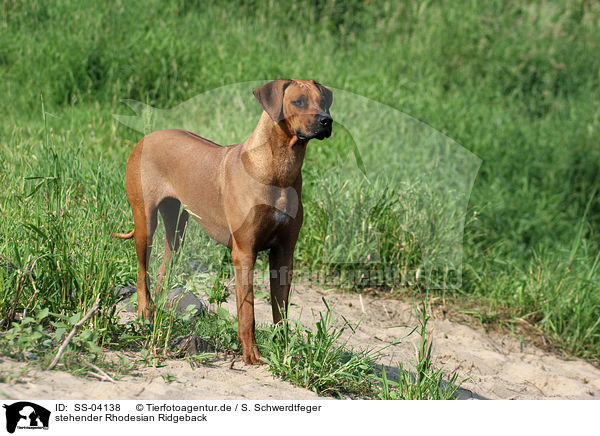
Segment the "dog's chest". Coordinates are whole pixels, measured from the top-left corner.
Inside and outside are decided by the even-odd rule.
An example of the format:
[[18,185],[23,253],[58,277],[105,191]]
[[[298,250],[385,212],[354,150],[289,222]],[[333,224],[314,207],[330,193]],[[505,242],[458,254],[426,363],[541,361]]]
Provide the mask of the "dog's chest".
[[273,225],[286,225],[290,220],[295,218],[298,212],[300,199],[296,190],[292,187],[284,188],[269,186],[269,199],[268,203],[273,209],[270,217]]
[[287,225],[292,217],[283,211],[277,210],[273,212],[272,217],[273,225],[276,226]]
[[279,244],[280,239],[282,235],[288,233],[288,229],[292,219],[292,217],[286,213],[279,210],[275,210],[267,216],[264,224],[265,224],[263,236],[263,240],[267,246],[271,247]]
[[272,196],[262,216],[262,222],[261,227],[262,239],[267,246],[277,245],[282,235],[289,233],[290,226],[294,226],[294,222],[298,217],[299,209],[299,197],[296,190],[289,188],[287,189],[274,189],[273,194],[276,190],[277,195]]

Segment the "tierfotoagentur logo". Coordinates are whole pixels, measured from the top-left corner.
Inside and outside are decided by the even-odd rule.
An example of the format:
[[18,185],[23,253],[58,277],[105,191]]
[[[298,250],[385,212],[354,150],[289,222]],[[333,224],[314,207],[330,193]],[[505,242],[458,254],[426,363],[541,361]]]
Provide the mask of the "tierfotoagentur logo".
[[43,407],[31,402],[22,401],[8,405],[4,405],[6,417],[6,429],[10,434],[14,433],[16,429],[34,430],[35,429],[48,429],[51,412]]
[[[474,180],[482,160],[450,138],[424,123],[391,107],[358,95],[323,84],[335,95],[331,115],[334,121],[333,134],[326,142],[310,142],[303,168],[304,225],[296,249],[305,261],[303,268],[295,268],[294,276],[353,284],[407,286],[416,284],[431,289],[448,289],[460,287],[462,283],[463,230],[467,219],[467,207]],[[123,100],[137,115],[114,115],[119,122],[143,134],[162,129],[180,128],[194,132],[219,144],[233,144],[241,142],[253,131],[262,109],[255,101],[252,91],[265,83],[261,81],[232,84],[203,93],[171,109],[158,109],[136,101]],[[294,207],[280,211],[282,216],[296,214]],[[277,198],[277,186],[263,186],[274,193],[270,197]],[[282,192],[288,198],[294,197],[288,192]]]

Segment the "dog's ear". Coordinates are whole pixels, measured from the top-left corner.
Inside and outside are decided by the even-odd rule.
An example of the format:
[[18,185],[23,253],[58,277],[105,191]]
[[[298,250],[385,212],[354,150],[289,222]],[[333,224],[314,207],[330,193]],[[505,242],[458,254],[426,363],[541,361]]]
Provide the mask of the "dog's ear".
[[258,100],[264,109],[269,115],[274,122],[279,123],[283,118],[283,99],[286,87],[292,82],[289,80],[281,80],[272,81],[254,90],[254,95]]
[[315,81],[315,85],[319,90],[322,96],[323,102],[323,107],[328,111],[333,101],[333,95],[331,91],[319,83]]

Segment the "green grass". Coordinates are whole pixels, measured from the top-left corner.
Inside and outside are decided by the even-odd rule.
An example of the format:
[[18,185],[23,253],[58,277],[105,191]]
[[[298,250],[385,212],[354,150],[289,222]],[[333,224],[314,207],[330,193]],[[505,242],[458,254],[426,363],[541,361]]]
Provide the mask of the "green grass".
[[[377,361],[383,357],[386,348],[350,350],[348,343],[360,323],[354,326],[345,319],[342,327],[336,327],[328,304],[323,298],[326,308],[325,313],[313,314],[313,328],[305,328],[299,320],[276,326],[261,347],[270,370],[275,375],[296,385],[310,389],[321,395],[358,397],[391,400],[455,399],[457,391],[461,384],[456,373],[451,374],[447,380],[441,369],[437,369],[433,363],[431,333],[427,328],[429,318],[424,309],[417,312],[420,338],[414,361],[399,363],[397,381],[389,380],[386,371],[382,365],[381,378],[376,373]],[[343,339],[345,330],[350,331]],[[408,336],[416,332],[416,327]]]
[[[385,349],[401,341],[376,349],[353,349],[348,344],[361,322],[353,325],[346,320],[338,327],[327,302],[324,298],[325,312],[312,313],[312,324],[308,327],[300,320],[289,320],[275,326],[263,324],[257,328],[257,342],[264,361],[273,375],[301,387],[309,389],[322,396],[392,400],[446,400],[455,399],[461,384],[456,373],[447,375],[433,363],[431,332],[427,325],[430,318],[426,311],[426,303],[415,313],[420,324],[402,340],[410,336],[418,330],[419,339],[414,358],[398,363],[397,377],[393,373],[390,380],[384,368],[378,376],[378,361],[385,357]],[[193,326],[194,335],[213,345],[217,351],[240,356],[241,350],[236,338],[237,319],[221,307],[216,313],[209,313]]]
[[348,339],[343,340],[342,336],[347,328],[354,331],[354,327],[346,322],[341,328],[336,328],[333,323],[332,314],[324,298],[326,313],[313,314],[313,329],[305,328],[299,320],[291,321],[275,326],[270,336],[261,348],[272,373],[279,377],[323,395],[369,395],[374,389],[373,367],[379,354],[376,350],[361,350],[357,352],[348,351]]
[[[388,400],[406,399],[417,400],[447,400],[456,399],[458,390],[465,380],[459,381],[458,375],[455,371],[446,378],[444,373],[434,365],[432,352],[433,344],[431,333],[427,326],[430,317],[427,313],[427,299],[420,308],[415,309],[419,325],[413,332],[418,329],[420,337],[419,343],[415,348],[415,355],[413,361],[399,362],[397,382],[388,379],[387,370],[382,366],[377,395],[379,399]],[[414,372],[410,371],[414,367]]]
[[[469,200],[464,233],[463,280],[459,289],[440,291],[488,322],[517,325],[525,319],[566,353],[596,361],[600,360],[599,284],[600,86],[600,5],[578,0],[547,3],[500,1],[417,2],[400,5],[390,1],[255,3],[242,1],[228,3],[175,0],[164,2],[90,2],[84,8],[77,2],[11,1],[0,6],[0,228],[0,317],[5,325],[9,314],[36,314],[44,310],[67,316],[85,312],[100,293],[102,306],[94,321],[101,345],[111,343],[120,333],[114,318],[114,286],[134,283],[136,263],[132,244],[111,238],[109,232],[129,230],[132,221],[124,190],[125,162],[140,134],[117,123],[111,115],[128,113],[120,99],[135,99],[159,108],[171,108],[207,90],[234,83],[283,77],[314,78],[324,84],[370,98],[409,114],[457,141],[483,160]],[[335,125],[335,135],[327,142],[310,144],[304,168],[306,218],[295,255],[298,268],[322,268],[327,240],[324,208],[336,193],[335,174],[323,186],[323,175],[338,167],[353,143],[347,131]],[[421,212],[416,197],[401,197],[400,203],[375,183],[362,192],[379,201],[376,215],[360,218],[378,229],[382,237],[382,262],[406,272],[422,267],[424,244],[419,235],[397,225],[398,211],[405,205],[410,220]],[[200,261],[212,272],[220,272],[227,252],[210,244],[195,225],[182,255]],[[426,290],[422,280],[407,280],[404,290],[419,296]],[[363,198],[353,187],[344,206],[351,211]],[[221,135],[234,138],[236,126],[223,123]],[[352,243],[348,255],[365,254],[360,245]],[[197,120],[194,131],[205,135],[204,120]],[[25,273],[35,264],[33,282]],[[360,265],[347,267],[352,274]]]

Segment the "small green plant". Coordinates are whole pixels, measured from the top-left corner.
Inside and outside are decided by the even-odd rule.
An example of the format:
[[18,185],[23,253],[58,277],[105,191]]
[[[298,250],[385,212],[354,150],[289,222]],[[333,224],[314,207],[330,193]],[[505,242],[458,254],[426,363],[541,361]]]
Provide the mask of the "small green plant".
[[[101,347],[99,345],[100,337],[106,329],[104,328],[89,328],[80,330],[72,339],[69,345],[71,345],[77,350],[91,355],[95,355],[101,351]],[[78,312],[71,316],[67,316],[58,314],[53,314],[60,320],[52,322],[52,326],[55,328],[54,332],[54,336],[57,341],[62,340],[65,334],[72,329],[82,319],[82,314]]]
[[435,369],[432,357],[432,344],[431,331],[426,328],[430,317],[426,312],[426,302],[421,309],[417,309],[419,323],[418,327],[420,336],[420,341],[415,351],[414,368],[414,373],[410,371],[410,365],[405,366],[400,361],[398,371],[398,382],[389,380],[385,368],[382,364],[381,373],[379,379],[381,390],[378,395],[378,399],[389,400],[407,399],[412,400],[441,400],[456,399],[456,393],[463,382],[458,383],[458,375],[454,371],[446,381],[444,375],[441,369]]
[[169,383],[169,384],[175,381],[177,381],[177,377],[169,374],[162,374],[161,376],[163,379],[165,383]]
[[[27,377],[29,369],[28,367],[21,368],[9,369],[0,374],[0,383],[11,384],[19,383],[23,383],[23,378]],[[9,398],[3,391],[0,395],[2,395],[7,399]]]
[[135,365],[134,366],[134,362],[130,359],[124,356],[118,356],[118,365],[126,371],[129,371],[133,369]]
[[123,325],[118,326],[115,330],[115,341],[108,344],[109,346],[124,347],[135,349],[143,347],[147,340],[151,330],[152,324],[150,320],[143,320],[140,318],[129,321]]
[[193,305],[188,305],[182,313],[177,313],[176,309],[178,302],[177,300],[170,301],[165,297],[156,310],[152,320],[144,320],[138,319],[128,323],[125,330],[120,336],[121,340],[131,345],[136,345],[141,348],[142,360],[148,365],[159,365],[162,359],[172,356],[172,343],[174,339],[184,336],[188,336],[195,328],[195,319],[198,309]]
[[321,395],[341,396],[345,394],[359,396],[369,395],[374,388],[373,367],[379,354],[377,351],[369,350],[351,352],[346,349],[348,339],[339,343],[346,329],[355,330],[346,320],[342,328],[336,328],[333,324],[332,313],[325,299],[326,313],[313,314],[315,331],[305,328],[300,321],[286,321],[274,327],[270,336],[262,348],[270,370],[273,374],[292,383],[312,390]]
[[153,366],[154,362],[154,358],[147,349],[141,349],[140,352],[141,361],[147,366]]
[[229,290],[225,284],[227,278],[227,274],[225,268],[221,267],[217,273],[211,274],[199,274],[195,275],[189,280],[187,282],[185,286],[186,291],[192,292],[196,294],[200,294],[203,292],[207,297],[209,304],[215,304],[220,307],[225,302],[230,295]]
[[[223,352],[237,354],[241,353],[241,348],[237,338],[237,325],[236,318],[229,313],[226,309],[219,307],[216,312],[208,312],[196,326],[194,332],[195,335],[213,345],[216,350]],[[260,332],[256,332],[258,337]]]
[[[36,359],[48,353],[52,352],[65,336],[83,316],[79,312],[69,316],[52,313],[46,308],[38,312],[33,317],[27,316],[18,322],[14,322],[11,328],[4,335],[0,337],[0,341],[8,353],[14,357],[21,359]],[[94,360],[101,349],[99,345],[100,338],[104,330],[100,328],[88,328],[80,331],[72,338],[68,346],[68,350],[85,355]]]
[[204,353],[195,355],[187,356],[183,357],[189,364],[192,369],[198,368],[196,367],[201,366],[209,365],[211,361],[215,359],[215,355],[208,353]]
[[61,339],[65,331],[57,332],[53,335],[44,329],[42,322],[49,316],[49,309],[44,309],[36,314],[34,317],[26,316],[18,322],[13,322],[12,326],[5,335],[1,337],[2,342],[7,352],[14,357],[21,359],[30,358],[37,358],[39,353],[50,349],[55,342]]

